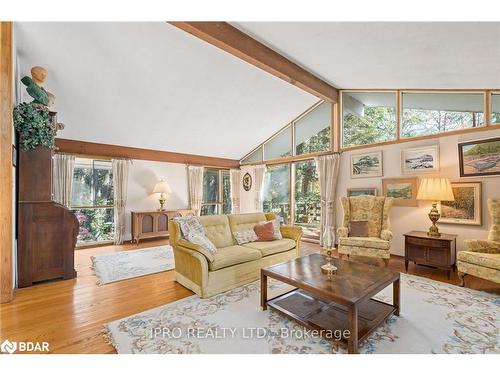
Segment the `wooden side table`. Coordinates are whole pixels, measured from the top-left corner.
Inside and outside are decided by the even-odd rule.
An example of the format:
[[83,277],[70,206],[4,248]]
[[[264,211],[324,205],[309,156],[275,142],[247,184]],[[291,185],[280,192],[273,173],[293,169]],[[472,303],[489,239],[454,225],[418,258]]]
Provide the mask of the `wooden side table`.
[[144,238],[151,238],[165,236],[169,236],[169,220],[179,216],[194,216],[195,214],[194,210],[184,209],[178,210],[165,210],[161,211],[157,210],[153,211],[131,211],[132,220],[131,218],[132,242],[136,242],[138,246],[140,240]]
[[426,232],[418,231],[412,231],[405,234],[405,270],[408,271],[408,265],[409,261],[413,261],[416,265],[424,265],[446,270],[449,280],[451,271],[455,269],[456,255],[456,239],[457,235],[453,234],[446,234],[442,233],[440,237],[429,237]]

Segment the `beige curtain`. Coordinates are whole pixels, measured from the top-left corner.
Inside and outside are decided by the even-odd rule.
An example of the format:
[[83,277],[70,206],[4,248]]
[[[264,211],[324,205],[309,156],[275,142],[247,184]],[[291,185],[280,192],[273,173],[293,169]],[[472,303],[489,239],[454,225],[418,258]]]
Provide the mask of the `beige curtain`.
[[321,225],[320,244],[323,245],[323,235],[325,227],[331,227],[335,228],[336,217],[335,215],[336,209],[335,205],[336,187],[338,178],[340,162],[340,154],[336,153],[336,154],[321,156],[315,158],[316,168],[318,175],[320,188],[321,208]]
[[72,185],[75,160],[75,155],[55,154],[53,158],[53,191],[54,201],[69,208],[71,205]]
[[262,197],[263,193],[262,189],[263,189],[264,178],[266,170],[266,166],[264,165],[259,165],[255,167],[254,168],[254,179],[253,183],[255,191],[255,209],[260,213],[263,209],[263,202]]
[[129,164],[129,160],[121,159],[112,159],[113,186],[114,198],[114,208],[115,230],[115,244],[122,244],[125,233],[125,214],[127,199],[128,176]]
[[235,214],[240,213],[240,188],[241,182],[240,178],[241,174],[239,169],[231,169],[230,172],[230,181],[231,195],[232,213]]
[[203,176],[204,168],[196,166],[188,166],[188,176],[189,194],[190,208],[195,211],[196,215],[199,216],[201,212],[202,203],[203,195]]

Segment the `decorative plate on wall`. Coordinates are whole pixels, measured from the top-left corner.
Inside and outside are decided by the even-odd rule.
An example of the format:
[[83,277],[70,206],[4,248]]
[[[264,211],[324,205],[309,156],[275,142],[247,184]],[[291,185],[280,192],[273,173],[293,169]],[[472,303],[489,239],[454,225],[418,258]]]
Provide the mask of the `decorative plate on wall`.
[[252,179],[251,175],[247,172],[243,177],[243,187],[245,191],[249,191],[251,189],[252,185]]

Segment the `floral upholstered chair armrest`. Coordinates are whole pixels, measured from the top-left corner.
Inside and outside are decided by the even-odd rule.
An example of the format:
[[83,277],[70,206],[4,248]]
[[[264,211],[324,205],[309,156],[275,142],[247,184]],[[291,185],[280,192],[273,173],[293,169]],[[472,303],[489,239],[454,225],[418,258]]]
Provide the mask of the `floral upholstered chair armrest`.
[[381,239],[387,241],[391,241],[393,237],[393,235],[392,231],[385,229],[381,231],[380,236]]
[[481,253],[500,254],[500,242],[496,241],[486,240],[464,240],[467,252],[468,251]]
[[337,235],[339,238],[342,237],[348,237],[348,228],[346,227],[341,227],[337,228]]
[[286,226],[280,226],[280,231],[283,237],[291,239],[297,242],[299,242],[302,236],[303,231],[301,227],[297,226],[290,226],[284,225]]
[[177,246],[178,246],[192,250],[196,251],[204,255],[207,259],[210,262],[214,260],[214,255],[208,251],[204,249],[201,245],[190,242],[185,239],[181,239],[177,241]]

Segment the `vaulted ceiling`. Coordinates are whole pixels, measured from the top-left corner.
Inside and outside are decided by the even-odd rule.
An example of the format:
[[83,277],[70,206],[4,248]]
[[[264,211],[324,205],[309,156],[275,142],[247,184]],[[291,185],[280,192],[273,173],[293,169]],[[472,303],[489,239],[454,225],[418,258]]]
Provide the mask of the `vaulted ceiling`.
[[[167,23],[22,23],[15,23],[15,41],[21,75],[27,74],[33,65],[48,67],[49,77],[45,87],[56,95],[56,108],[59,112],[59,118],[66,126],[59,136],[63,138],[238,159],[319,99]],[[282,23],[278,22],[250,23],[231,23],[338,88],[500,88],[500,23]]]
[[22,75],[28,74],[33,65],[48,67],[49,73],[45,88],[57,96],[55,106],[59,113],[58,118],[67,126],[58,137],[79,140],[169,151],[238,159],[319,99],[265,72],[166,23],[23,23],[15,23],[15,38]]

